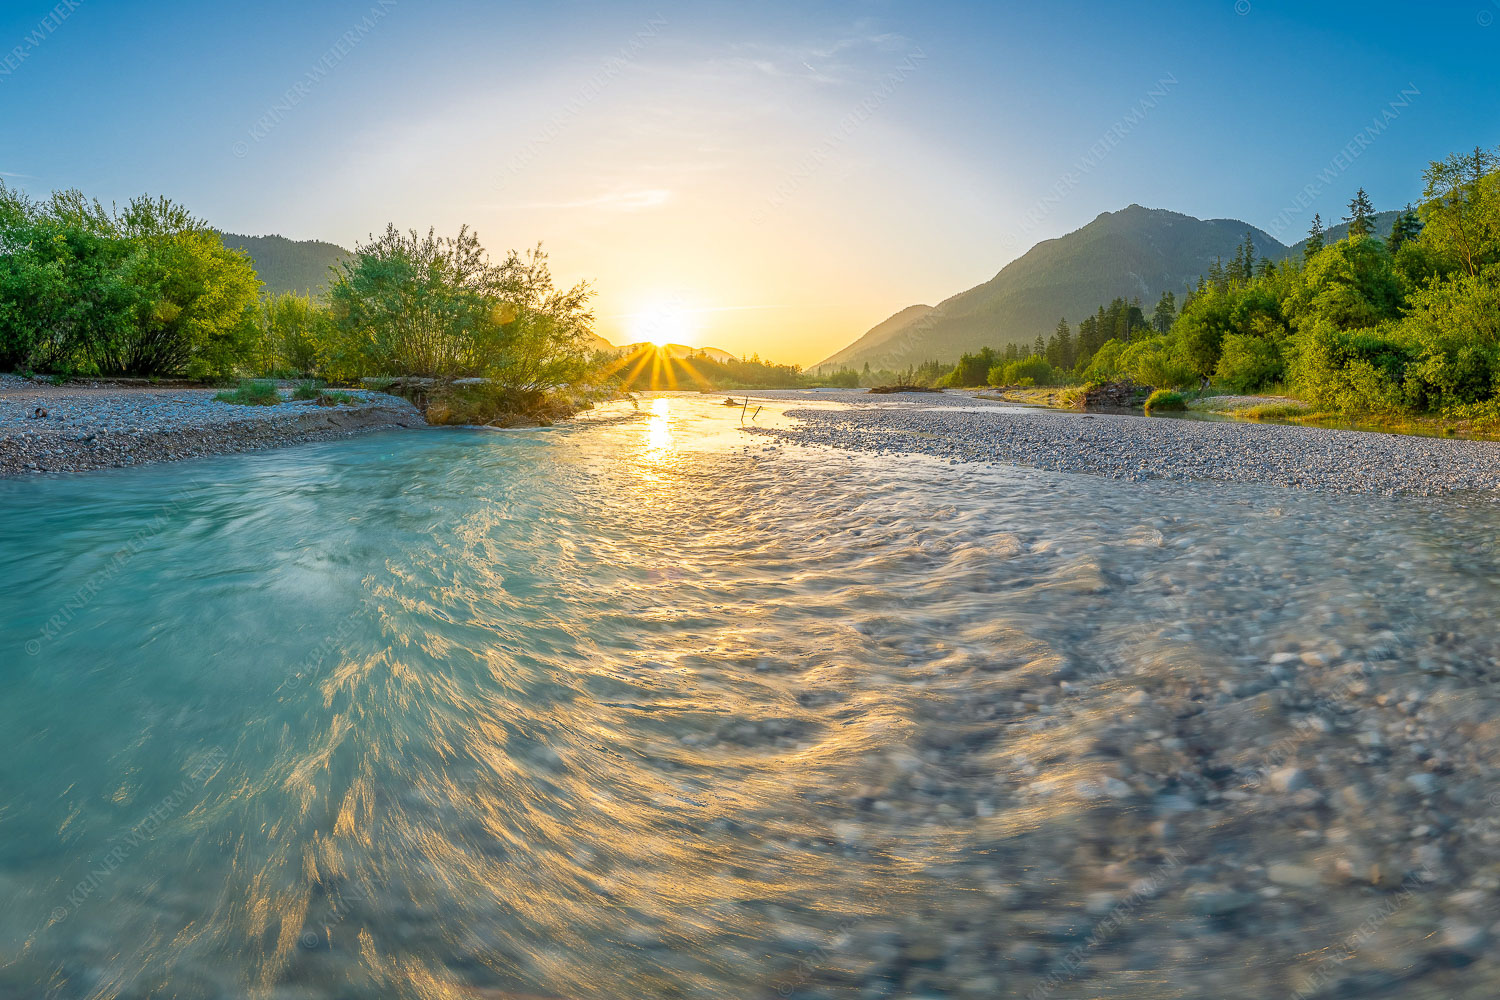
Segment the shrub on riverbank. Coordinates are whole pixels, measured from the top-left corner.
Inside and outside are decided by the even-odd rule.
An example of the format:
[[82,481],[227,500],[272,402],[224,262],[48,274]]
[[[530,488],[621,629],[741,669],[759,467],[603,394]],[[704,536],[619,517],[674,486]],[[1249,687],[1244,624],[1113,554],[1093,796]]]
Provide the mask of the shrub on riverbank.
[[164,199],[135,198],[122,209],[108,208],[76,191],[56,192],[46,201],[35,201],[0,184],[0,367],[70,374],[185,375],[195,378],[221,378],[231,375],[254,355],[256,336],[252,313],[261,283],[245,253],[226,248],[219,236],[181,206]]
[[1043,358],[1038,356],[1031,357],[994,366],[989,370],[987,378],[989,386],[1025,385],[1047,385],[1053,381],[1054,373],[1052,366]]
[[1157,412],[1178,412],[1187,410],[1187,396],[1172,390],[1158,389],[1148,397],[1144,408],[1147,415]]
[[422,408],[429,423],[437,425],[464,425],[510,427],[548,426],[591,406],[603,394],[598,390],[544,391],[536,389],[522,389],[493,383],[479,384],[454,384],[448,383],[407,395]]
[[261,406],[278,405],[282,400],[277,386],[272,382],[256,380],[243,380],[236,389],[219,393],[214,398],[221,402],[249,406]]

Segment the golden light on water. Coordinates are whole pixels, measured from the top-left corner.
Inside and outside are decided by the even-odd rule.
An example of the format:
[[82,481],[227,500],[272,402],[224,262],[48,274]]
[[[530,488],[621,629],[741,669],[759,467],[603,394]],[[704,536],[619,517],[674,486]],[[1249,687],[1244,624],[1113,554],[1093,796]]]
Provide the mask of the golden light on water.
[[651,410],[652,415],[647,427],[647,448],[650,453],[658,454],[672,451],[674,446],[670,420],[670,400],[666,398],[658,398],[653,402]]

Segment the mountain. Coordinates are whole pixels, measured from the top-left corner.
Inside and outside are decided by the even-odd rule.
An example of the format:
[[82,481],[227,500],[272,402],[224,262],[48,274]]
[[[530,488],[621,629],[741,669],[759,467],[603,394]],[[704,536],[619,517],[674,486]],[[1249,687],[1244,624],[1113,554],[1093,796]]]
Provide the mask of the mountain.
[[1174,212],[1132,205],[1121,211],[1103,214],[1076,232],[1038,244],[987,282],[939,303],[936,307],[912,306],[883,322],[850,345],[814,366],[813,370],[869,364],[876,368],[899,368],[929,360],[955,361],[962,353],[1014,343],[1030,344],[1038,334],[1050,335],[1064,316],[1073,324],[1115,298],[1138,299],[1148,314],[1164,290],[1182,294],[1209,270],[1215,259],[1231,260],[1248,230],[1258,253],[1278,260],[1292,251],[1270,235],[1235,219],[1201,220]]
[[316,241],[294,241],[278,235],[259,237],[220,233],[226,247],[242,249],[250,256],[261,279],[265,283],[264,294],[289,292],[320,297],[326,290],[329,280],[329,270],[351,256],[350,252],[334,244]]

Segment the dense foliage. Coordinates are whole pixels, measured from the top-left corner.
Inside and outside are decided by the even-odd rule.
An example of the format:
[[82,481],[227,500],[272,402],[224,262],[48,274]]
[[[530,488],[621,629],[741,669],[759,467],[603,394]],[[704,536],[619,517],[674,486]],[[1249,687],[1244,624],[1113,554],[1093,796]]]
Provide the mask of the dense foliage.
[[521,391],[544,390],[578,379],[585,371],[585,339],[592,329],[593,313],[586,307],[592,292],[585,283],[563,291],[554,286],[545,254],[539,247],[523,255],[513,251],[499,264],[491,261],[475,234],[464,227],[454,239],[399,231],[391,225],[381,237],[357,248],[354,259],[345,263],[328,292],[333,335],[325,364],[335,377],[347,378],[357,374],[415,375],[439,378],[486,377]]
[[587,284],[557,290],[541,248],[493,262],[466,227],[453,239],[388,230],[343,262],[331,285],[327,307],[302,294],[265,295],[250,259],[182,207],[164,199],[138,198],[119,210],[67,190],[38,203],[0,184],[0,369],[70,374],[179,375],[220,380],[238,376],[319,376],[345,382],[368,376],[488,377],[510,391],[534,394],[587,376],[586,345],[593,329]]
[[228,375],[254,356],[256,328],[252,318],[260,283],[245,254],[225,248],[218,236],[180,206],[164,199],[136,198],[123,209],[107,208],[75,191],[58,192],[37,203],[0,184],[0,368],[41,370],[61,373],[186,374],[203,377]]

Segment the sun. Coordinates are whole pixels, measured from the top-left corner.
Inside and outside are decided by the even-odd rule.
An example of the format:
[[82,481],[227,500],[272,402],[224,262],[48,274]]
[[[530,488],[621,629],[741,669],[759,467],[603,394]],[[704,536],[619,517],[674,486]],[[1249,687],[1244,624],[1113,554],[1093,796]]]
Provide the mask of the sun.
[[636,342],[648,342],[662,348],[669,344],[691,345],[697,331],[691,315],[680,306],[669,304],[659,304],[636,314],[631,325],[632,339]]

